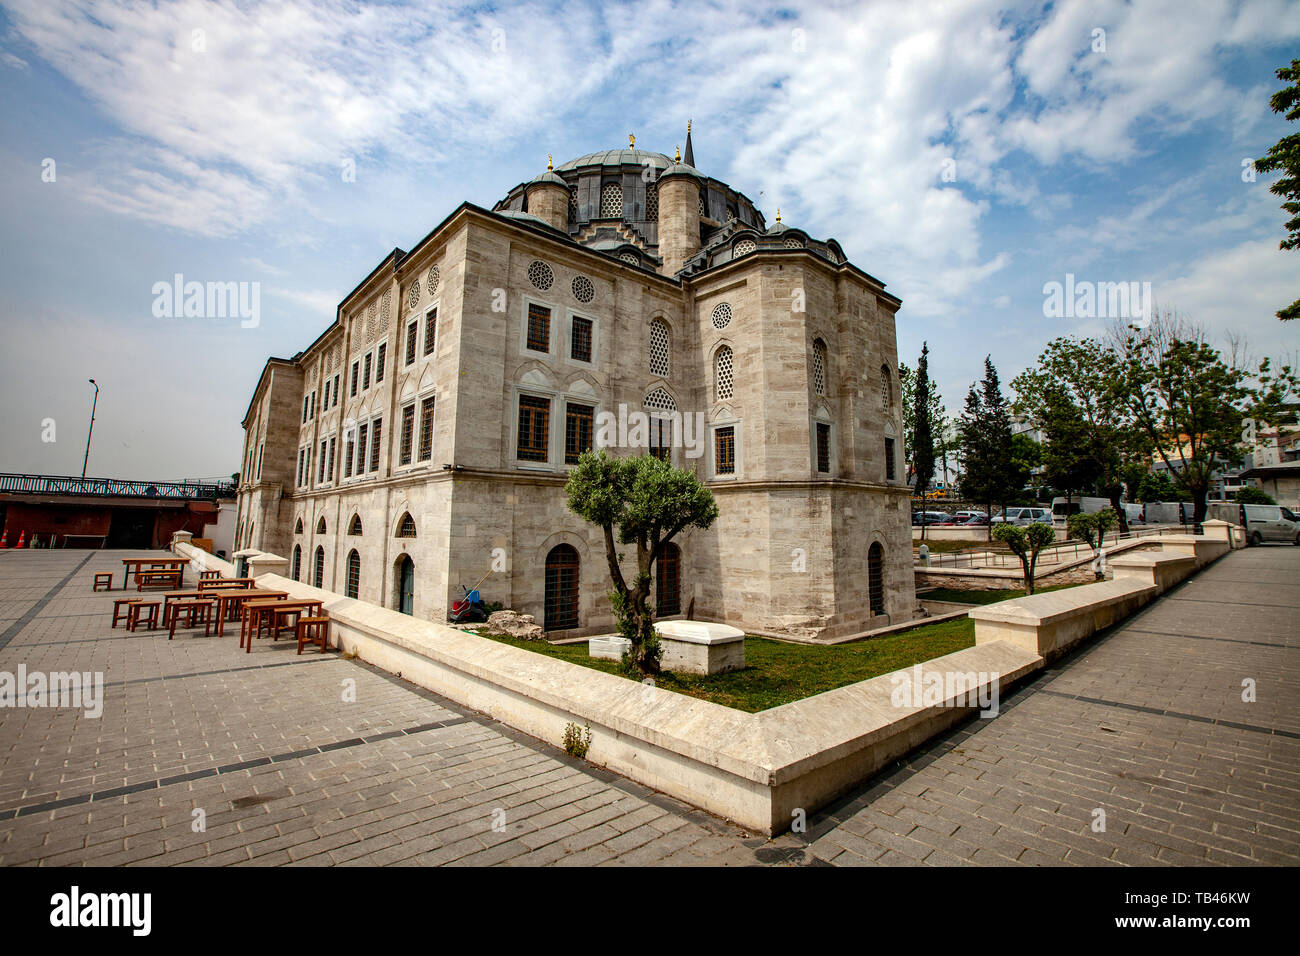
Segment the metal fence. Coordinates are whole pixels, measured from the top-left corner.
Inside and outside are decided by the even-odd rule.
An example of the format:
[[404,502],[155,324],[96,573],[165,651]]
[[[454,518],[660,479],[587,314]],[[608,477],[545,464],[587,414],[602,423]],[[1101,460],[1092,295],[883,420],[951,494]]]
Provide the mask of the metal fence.
[[92,497],[126,497],[177,500],[210,500],[235,497],[235,486],[228,482],[165,482],[0,473],[0,493]]
[[[998,544],[992,541],[988,547],[976,547],[957,552],[930,553],[927,567],[952,569],[967,568],[1011,568],[1017,570],[1021,568],[1020,559],[1008,550],[990,550]],[[1085,542],[1070,540],[1044,549],[1039,553],[1037,567],[1058,565],[1093,556],[1094,552]],[[1185,529],[1180,526],[1134,529],[1125,534],[1108,534],[1102,544],[1102,548],[1110,548],[1145,537],[1185,533]],[[918,555],[916,564],[921,567]]]

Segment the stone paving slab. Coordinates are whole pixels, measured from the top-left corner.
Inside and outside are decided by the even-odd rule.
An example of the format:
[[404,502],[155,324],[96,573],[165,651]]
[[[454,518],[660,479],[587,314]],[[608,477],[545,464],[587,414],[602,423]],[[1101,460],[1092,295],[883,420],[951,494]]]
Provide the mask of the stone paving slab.
[[[147,552],[0,552],[1,670],[92,671],[104,674],[104,710],[98,719],[70,709],[0,708],[0,865],[846,865],[1294,865],[1300,858],[1300,681],[1295,648],[1300,610],[1261,599],[1292,600],[1289,588],[1243,590],[1240,586],[1300,581],[1300,549],[1267,547],[1235,552],[1003,700],[1001,716],[956,727],[809,821],[809,832],[767,840],[604,770],[365,664],[265,640],[243,655],[230,628],[224,638],[109,628],[112,600],[125,592],[91,592],[91,576]],[[1241,701],[1241,680],[1256,681],[1256,703]],[[1098,809],[1106,811],[1105,831],[1092,829]]]

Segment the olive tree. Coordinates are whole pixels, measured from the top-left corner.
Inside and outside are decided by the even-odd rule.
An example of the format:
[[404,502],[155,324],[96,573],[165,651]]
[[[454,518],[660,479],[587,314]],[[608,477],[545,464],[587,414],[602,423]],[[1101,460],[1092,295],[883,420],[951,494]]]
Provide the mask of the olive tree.
[[[711,493],[690,470],[678,469],[654,456],[612,457],[603,451],[583,453],[565,485],[569,510],[602,529],[613,588],[610,595],[620,635],[632,642],[623,664],[628,671],[651,675],[659,671],[660,647],[653,629],[654,610],[649,603],[653,566],[675,535],[690,527],[708,529],[719,514]],[[635,574],[630,584],[622,571],[617,543],[636,546]]]
[[993,538],[1006,544],[1019,559],[1022,565],[1025,591],[1027,596],[1034,594],[1034,580],[1037,560],[1042,548],[1055,541],[1055,532],[1050,525],[1039,522],[1033,523],[1024,528],[1004,522],[994,526],[992,533]]

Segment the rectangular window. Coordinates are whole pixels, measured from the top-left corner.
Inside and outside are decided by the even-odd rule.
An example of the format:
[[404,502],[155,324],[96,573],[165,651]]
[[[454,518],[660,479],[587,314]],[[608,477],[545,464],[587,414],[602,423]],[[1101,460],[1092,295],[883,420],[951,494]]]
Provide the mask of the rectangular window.
[[298,455],[296,475],[296,486],[301,487],[303,483],[302,477],[303,465],[303,450],[300,448]]
[[311,394],[311,407],[310,418],[314,419],[316,413],[317,399],[317,392],[314,390]]
[[546,462],[547,458],[550,400],[529,396],[520,396],[517,443],[517,457],[521,460]]
[[412,403],[402,408],[402,416],[400,438],[400,450],[399,465],[408,465],[412,463],[414,422],[415,418],[415,404]]
[[334,474],[336,453],[336,439],[332,437],[329,441],[329,450],[328,457],[329,461],[326,480],[332,482],[334,478]]
[[354,397],[357,395],[359,380],[359,362],[352,362],[351,373],[350,397]]
[[376,472],[379,470],[380,462],[382,423],[382,419],[376,419],[373,424],[372,431],[370,461],[370,472]]
[[361,475],[365,473],[365,469],[368,445],[367,444],[368,426],[364,425],[360,425],[358,429],[358,444],[356,464],[356,474]]
[[377,385],[383,381],[385,368],[386,352],[386,343],[379,345],[376,354],[375,383]]
[[591,320],[579,317],[573,317],[571,333],[571,358],[575,360],[589,363],[592,359],[593,324]]
[[414,363],[416,356],[418,329],[418,321],[412,321],[408,324],[406,332],[405,355],[405,365],[410,365]]
[[534,351],[549,352],[549,334],[551,315],[551,309],[530,303],[528,309],[527,348]]
[[370,386],[373,356],[373,353],[367,353],[364,357],[364,361],[362,377],[362,391],[368,390]]
[[886,478],[889,482],[895,480],[895,462],[894,439],[890,438],[885,438],[885,462]]
[[330,394],[331,382],[327,379],[325,383],[322,404],[322,410],[328,410],[330,407]]
[[735,474],[735,439],[734,426],[728,426],[724,428],[718,428],[715,432],[715,474]]
[[355,452],[355,441],[351,434],[350,434],[346,441],[344,463],[344,477],[347,478],[351,477],[353,473],[353,460]]
[[592,449],[594,410],[592,406],[576,404],[567,404],[566,409],[565,450],[565,464],[576,464],[581,454]]
[[340,384],[340,376],[336,374],[333,380],[333,388],[334,404],[336,407],[339,400]]
[[649,453],[654,457],[667,462],[671,459],[671,448],[673,433],[673,420],[669,417],[657,417],[652,414],[650,421]]
[[437,309],[431,309],[426,315],[425,319],[424,340],[424,355],[428,355],[434,352],[436,345],[437,313]]
[[419,461],[429,461],[432,455],[435,397],[424,398],[421,407],[420,439],[419,450]]
[[256,470],[256,480],[260,480],[261,476],[264,447],[264,443],[259,446]]
[[816,425],[817,457],[817,471],[821,473],[830,473],[830,425],[819,421]]
[[320,444],[320,450],[318,470],[318,484],[324,483],[326,471],[327,449],[327,442],[322,440]]
[[302,423],[305,424],[308,420],[310,397],[308,396],[304,396]]

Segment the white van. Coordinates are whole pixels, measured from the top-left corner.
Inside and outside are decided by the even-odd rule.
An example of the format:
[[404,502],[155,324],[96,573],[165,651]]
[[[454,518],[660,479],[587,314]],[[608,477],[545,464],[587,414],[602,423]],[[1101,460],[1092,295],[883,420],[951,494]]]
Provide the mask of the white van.
[[1300,525],[1295,514],[1287,507],[1275,505],[1245,504],[1239,506],[1244,517],[1248,543],[1252,545],[1259,545],[1266,541],[1276,541],[1300,545]]
[[1145,507],[1142,503],[1128,503],[1122,502],[1121,505],[1125,512],[1126,520],[1129,525],[1140,524],[1146,524]]
[[1084,496],[1068,499],[1064,497],[1057,497],[1052,499],[1052,524],[1058,527],[1065,527],[1069,515],[1084,513],[1096,513],[1110,507],[1110,500],[1106,498]]
[[1026,526],[1032,523],[1051,523],[1051,514],[1048,509],[1039,507],[1007,507],[1004,518],[1002,513],[996,513],[990,522],[996,524],[1004,522],[1018,526]]

